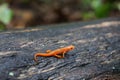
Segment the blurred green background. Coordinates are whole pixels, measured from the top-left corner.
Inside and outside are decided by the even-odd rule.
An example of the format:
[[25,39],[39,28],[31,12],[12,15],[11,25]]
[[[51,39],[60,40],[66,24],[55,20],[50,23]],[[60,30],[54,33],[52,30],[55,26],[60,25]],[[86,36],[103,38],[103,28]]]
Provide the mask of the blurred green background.
[[38,25],[43,25],[54,24],[63,23],[79,21],[87,21],[92,20],[109,17],[116,17],[120,16],[120,1],[118,0],[0,0],[0,31],[14,29],[22,29],[27,28],[31,26],[34,27]]

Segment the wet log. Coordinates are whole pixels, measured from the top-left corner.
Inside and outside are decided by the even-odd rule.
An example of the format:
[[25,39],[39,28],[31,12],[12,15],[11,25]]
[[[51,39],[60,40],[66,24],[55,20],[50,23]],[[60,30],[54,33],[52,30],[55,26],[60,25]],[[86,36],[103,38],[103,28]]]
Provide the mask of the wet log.
[[[79,22],[63,24],[55,25],[41,26],[37,28],[32,29],[28,29],[16,31],[11,31],[1,32],[0,35],[0,80],[46,80],[44,79],[51,80],[119,80],[120,78],[120,18],[110,18],[106,19],[103,19],[94,21],[84,22]],[[58,59],[54,57],[39,57],[39,63],[38,65],[34,65],[35,63],[33,59],[34,54],[38,52],[44,52],[49,49],[54,50],[58,48],[66,46],[73,44],[76,48],[72,51],[67,53],[63,59]]]

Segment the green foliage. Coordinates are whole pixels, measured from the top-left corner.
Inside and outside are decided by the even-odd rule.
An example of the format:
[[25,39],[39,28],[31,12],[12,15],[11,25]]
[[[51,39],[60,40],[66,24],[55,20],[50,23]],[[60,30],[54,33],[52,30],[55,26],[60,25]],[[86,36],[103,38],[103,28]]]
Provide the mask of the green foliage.
[[[109,13],[113,8],[115,6],[114,3],[113,3],[110,1],[103,2],[103,0],[82,0],[83,4],[83,9],[85,10],[87,10],[87,12],[83,14],[86,14],[84,16],[85,18],[89,18],[90,17],[91,18],[92,17],[91,13],[91,9],[94,14],[93,17],[100,18],[106,17],[110,14]],[[119,7],[120,5],[116,5]],[[86,8],[86,6],[88,6],[87,9]]]
[[109,13],[111,9],[111,5],[113,5],[108,2],[106,3],[102,3],[102,0],[92,0],[91,5],[91,6],[93,9],[95,13],[96,17],[100,18],[108,16]]
[[6,25],[9,24],[10,20],[11,21],[13,15],[13,11],[12,13],[11,9],[9,9],[7,4],[2,4],[0,7],[0,21]]
[[87,13],[83,13],[82,17],[83,15],[83,20],[89,20],[93,18],[93,16],[95,16],[93,12],[85,12]]
[[102,0],[91,0],[91,4],[90,2],[92,8],[94,9],[98,9],[102,4]]
[[6,30],[5,29],[5,25],[4,25],[0,23],[0,31]]
[[116,3],[116,5],[119,11],[120,9],[120,2],[118,3]]

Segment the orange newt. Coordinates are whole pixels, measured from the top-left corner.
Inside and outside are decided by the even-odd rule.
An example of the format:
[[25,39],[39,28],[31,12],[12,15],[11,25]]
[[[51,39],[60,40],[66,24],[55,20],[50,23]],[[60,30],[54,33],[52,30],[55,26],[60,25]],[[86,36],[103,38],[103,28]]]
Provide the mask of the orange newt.
[[34,61],[38,62],[37,57],[41,56],[42,57],[53,57],[51,56],[58,58],[64,58],[65,53],[67,53],[67,52],[72,50],[76,47],[72,45],[65,47],[51,51],[52,50],[47,50],[46,53],[36,53],[34,56]]

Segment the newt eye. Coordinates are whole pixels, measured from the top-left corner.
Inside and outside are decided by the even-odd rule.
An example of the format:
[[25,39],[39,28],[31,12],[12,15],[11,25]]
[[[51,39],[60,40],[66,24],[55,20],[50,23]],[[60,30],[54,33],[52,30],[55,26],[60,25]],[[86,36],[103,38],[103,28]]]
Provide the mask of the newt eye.
[[69,48],[72,50],[73,48],[74,47]]
[[71,45],[70,47],[69,45],[69,49],[72,50],[75,48],[75,47]]

